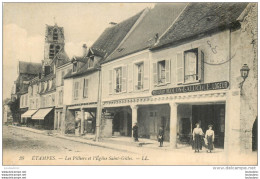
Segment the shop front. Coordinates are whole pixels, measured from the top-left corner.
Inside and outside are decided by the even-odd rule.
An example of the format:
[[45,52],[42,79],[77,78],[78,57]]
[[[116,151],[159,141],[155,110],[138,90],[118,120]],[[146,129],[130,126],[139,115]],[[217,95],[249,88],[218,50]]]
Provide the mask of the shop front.
[[27,111],[21,115],[21,118],[24,124],[29,125],[33,124],[32,123],[32,118],[31,120],[32,116],[38,111],[36,109],[32,109]]
[[33,126],[35,126],[37,128],[51,130],[53,130],[54,122],[54,109],[52,108],[41,108],[32,116],[32,120]]

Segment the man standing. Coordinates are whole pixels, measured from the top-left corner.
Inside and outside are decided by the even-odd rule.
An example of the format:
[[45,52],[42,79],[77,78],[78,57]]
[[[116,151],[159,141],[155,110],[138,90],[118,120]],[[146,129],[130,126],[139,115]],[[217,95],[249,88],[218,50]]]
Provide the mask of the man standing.
[[137,123],[134,123],[133,130],[132,128],[133,132],[133,136],[135,141],[136,142],[140,141],[138,139],[138,128]]

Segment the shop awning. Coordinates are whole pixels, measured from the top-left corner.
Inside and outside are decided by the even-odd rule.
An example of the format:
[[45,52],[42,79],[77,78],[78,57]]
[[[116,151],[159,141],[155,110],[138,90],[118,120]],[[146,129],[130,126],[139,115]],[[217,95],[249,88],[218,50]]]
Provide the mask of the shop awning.
[[45,116],[49,114],[53,108],[45,108],[43,109],[39,109],[32,117],[32,119],[37,120],[44,120]]
[[27,111],[21,115],[21,118],[31,118],[33,114],[34,115],[35,114],[37,110],[29,110]]

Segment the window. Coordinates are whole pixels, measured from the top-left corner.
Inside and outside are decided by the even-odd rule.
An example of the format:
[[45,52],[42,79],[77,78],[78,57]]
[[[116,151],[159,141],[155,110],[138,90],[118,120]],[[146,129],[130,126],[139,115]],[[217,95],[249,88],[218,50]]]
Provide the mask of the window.
[[58,39],[58,31],[59,30],[55,29],[53,31],[53,41],[57,41]]
[[183,52],[177,53],[177,63],[176,67],[177,75],[177,84],[190,83],[198,82],[202,82],[203,81],[204,73],[204,53],[199,48],[195,48],[195,49],[188,50]]
[[160,61],[159,61],[153,64],[153,71],[154,85],[163,85],[169,83],[170,83],[170,60],[162,60]]
[[184,82],[193,82],[198,80],[198,67],[197,69],[198,61],[198,49],[194,49],[189,51],[184,52]]
[[44,91],[46,91],[48,86],[47,80],[45,83],[44,81]]
[[58,44],[55,48],[55,56],[60,50],[60,46]]
[[83,92],[83,97],[86,98],[88,97],[88,79],[84,79],[84,83]]
[[52,59],[53,59],[55,54],[54,45],[52,44],[50,45],[49,54],[49,58]]
[[74,82],[74,99],[78,99],[79,93],[79,82]]
[[94,56],[91,56],[88,61],[88,67],[90,68],[94,66]]
[[165,83],[165,60],[158,62],[158,83]]
[[61,89],[59,92],[59,105],[62,105],[63,101],[63,91]]
[[61,80],[61,85],[64,85],[64,81],[65,71],[62,71]]
[[136,68],[137,72],[136,75],[137,73],[136,80],[136,84],[135,89],[138,90],[139,90],[143,89],[143,85],[144,71],[144,64],[142,63],[138,63],[140,64],[136,64]]
[[76,72],[77,68],[77,62],[74,62],[73,65],[73,72]]
[[116,79],[115,92],[118,93],[122,91],[122,68],[121,67],[116,69],[115,70],[115,77]]

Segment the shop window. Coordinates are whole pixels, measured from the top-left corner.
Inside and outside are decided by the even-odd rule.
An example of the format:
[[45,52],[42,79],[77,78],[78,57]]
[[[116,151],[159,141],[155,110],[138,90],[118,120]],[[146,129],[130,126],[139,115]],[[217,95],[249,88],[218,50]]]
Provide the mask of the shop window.
[[134,73],[138,75],[136,77],[135,81],[136,79],[135,85],[136,83],[135,87],[135,90],[139,90],[143,89],[144,71],[144,65],[143,63],[139,63],[137,64],[136,65],[136,73]]
[[58,39],[58,31],[59,30],[55,29],[53,31],[53,41],[57,41]]
[[194,49],[193,49],[185,51],[182,53],[178,53],[177,56],[177,70],[176,68],[177,76],[177,82],[178,84],[189,83],[200,82],[203,80],[204,68],[204,64],[203,66],[204,60],[204,53],[198,48]]
[[159,61],[153,64],[153,71],[154,85],[163,85],[169,83],[170,83],[170,60],[162,60],[160,61]]
[[79,93],[79,82],[74,82],[74,98],[75,100],[78,99]]
[[83,97],[86,98],[88,97],[88,79],[84,79],[84,83],[83,92]]

